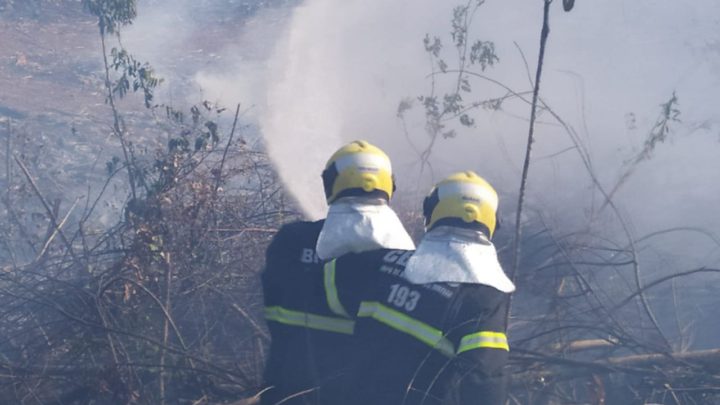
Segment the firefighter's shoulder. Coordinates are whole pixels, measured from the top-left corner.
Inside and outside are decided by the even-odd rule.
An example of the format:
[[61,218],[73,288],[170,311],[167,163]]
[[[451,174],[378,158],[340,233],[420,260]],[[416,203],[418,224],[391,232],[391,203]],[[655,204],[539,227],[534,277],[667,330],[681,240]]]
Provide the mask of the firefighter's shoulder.
[[353,268],[360,267],[366,269],[371,269],[380,270],[384,267],[390,266],[399,268],[401,271],[407,263],[407,260],[412,256],[413,250],[393,249],[382,248],[358,253],[348,253],[336,259],[338,268]]
[[300,239],[313,238],[316,240],[322,228],[323,220],[317,221],[296,221],[285,224],[279,229],[274,238],[283,238]]
[[305,246],[310,247],[314,250],[315,245],[322,226],[322,221],[295,221],[282,226],[273,237],[270,243],[269,250],[285,250]]
[[310,221],[297,221],[283,225],[273,237],[266,251],[266,270],[280,271],[282,272],[294,270],[285,267],[299,265],[319,265],[320,263],[315,252],[315,247],[319,233],[322,227],[322,221],[308,222]]
[[398,263],[405,254],[412,251],[389,249],[379,249],[358,253],[352,253],[344,255],[335,260],[336,276],[338,289],[342,290],[342,296],[350,301],[367,298],[367,294],[375,294],[380,285],[385,285],[396,279],[401,278],[404,270],[404,265]]
[[459,290],[460,298],[465,304],[467,306],[477,308],[494,308],[503,304],[508,300],[509,294],[500,291],[493,287],[480,284],[465,284],[462,289]]
[[455,319],[450,322],[459,325],[465,325],[458,332],[469,327],[480,325],[495,332],[504,332],[504,319],[509,295],[489,286],[477,284],[464,284],[458,289],[454,300],[456,309],[452,318]]

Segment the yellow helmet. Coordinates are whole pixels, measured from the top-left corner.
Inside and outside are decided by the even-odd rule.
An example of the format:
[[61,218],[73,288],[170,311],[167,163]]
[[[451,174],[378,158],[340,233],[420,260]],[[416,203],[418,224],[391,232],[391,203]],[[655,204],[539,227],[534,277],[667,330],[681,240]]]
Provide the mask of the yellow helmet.
[[429,230],[436,225],[448,225],[475,228],[486,232],[488,237],[492,237],[496,227],[497,219],[496,215],[499,201],[497,193],[489,183],[472,171],[466,171],[453,174],[436,184],[424,201],[423,207],[426,229]]
[[345,145],[335,152],[328,161],[322,175],[323,183],[328,204],[332,203],[339,198],[349,196],[368,196],[384,198],[389,201],[395,188],[392,173],[390,158],[380,149],[366,141],[358,140]]

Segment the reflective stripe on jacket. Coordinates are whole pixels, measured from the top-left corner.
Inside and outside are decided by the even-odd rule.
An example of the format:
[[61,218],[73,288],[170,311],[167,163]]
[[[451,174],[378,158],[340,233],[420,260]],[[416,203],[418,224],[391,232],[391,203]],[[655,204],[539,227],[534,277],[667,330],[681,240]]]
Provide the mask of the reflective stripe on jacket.
[[449,396],[457,396],[461,405],[481,403],[485,405],[503,404],[504,400],[503,368],[507,361],[509,347],[504,328],[504,316],[508,295],[488,286],[469,284],[434,283],[428,284],[413,284],[401,277],[405,266],[413,251],[384,250],[346,255],[326,265],[324,279],[328,284],[325,289],[329,305],[350,314],[357,314],[355,321],[355,344],[353,348],[351,387],[342,403],[348,405],[361,404],[388,405],[441,404]]

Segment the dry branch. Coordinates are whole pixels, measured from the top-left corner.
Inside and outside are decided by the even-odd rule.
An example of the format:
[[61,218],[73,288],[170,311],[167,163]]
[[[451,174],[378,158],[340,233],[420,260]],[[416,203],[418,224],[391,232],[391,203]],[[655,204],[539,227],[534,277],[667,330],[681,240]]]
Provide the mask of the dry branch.
[[619,343],[617,339],[588,339],[584,340],[577,340],[564,344],[558,343],[553,345],[551,350],[554,352],[577,352],[596,349],[613,347]]
[[720,371],[720,348],[707,350],[666,354],[662,353],[643,354],[608,358],[607,365],[613,365],[633,367],[665,367],[690,364],[705,367]]
[[74,253],[73,247],[62,231],[57,219],[47,201],[40,191],[35,181],[22,161],[15,156],[14,159],[23,172],[35,193],[45,209],[51,221],[53,228],[57,231],[65,245],[69,253],[78,264],[80,263]]
[[698,367],[697,373],[705,375],[708,371],[720,373],[720,348],[700,351],[672,353],[655,353],[612,357],[602,361],[584,361],[551,356],[540,355],[532,353],[517,354],[513,357],[519,362],[534,364],[535,368],[533,370],[515,374],[512,378],[512,385],[520,387],[535,384],[539,382],[560,381],[584,378],[594,375],[610,374],[619,372],[624,373],[653,376],[661,373],[670,374],[675,367],[683,368],[683,372],[687,373],[687,367]]

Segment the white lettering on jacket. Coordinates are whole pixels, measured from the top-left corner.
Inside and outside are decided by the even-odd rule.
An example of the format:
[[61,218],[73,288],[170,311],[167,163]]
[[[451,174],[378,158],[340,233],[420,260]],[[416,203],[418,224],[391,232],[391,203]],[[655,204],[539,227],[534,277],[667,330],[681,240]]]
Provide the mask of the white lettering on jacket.
[[393,250],[389,252],[385,255],[383,259],[385,263],[390,264],[397,264],[403,266],[405,266],[410,258],[414,252],[412,251]]
[[314,249],[307,248],[303,248],[301,254],[300,261],[307,264],[320,263],[320,260]]

